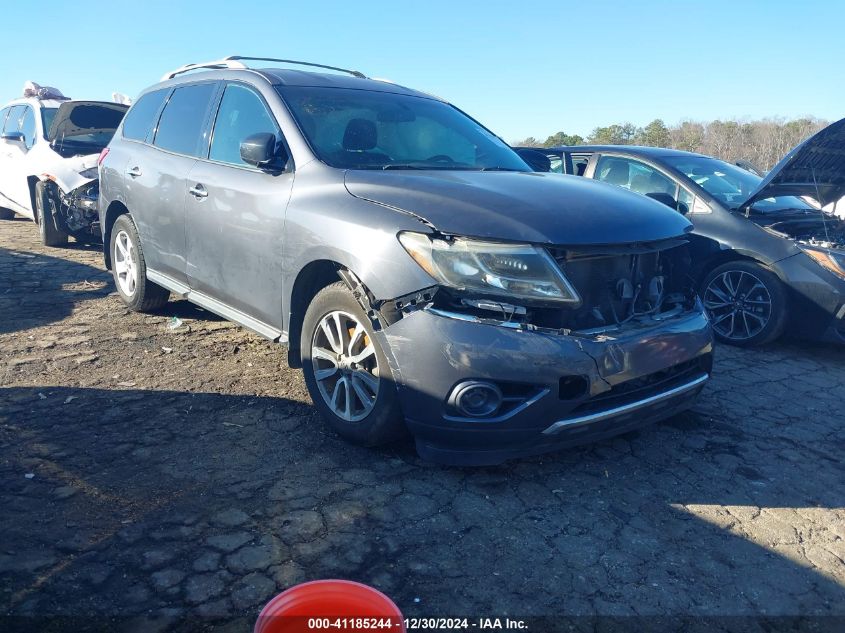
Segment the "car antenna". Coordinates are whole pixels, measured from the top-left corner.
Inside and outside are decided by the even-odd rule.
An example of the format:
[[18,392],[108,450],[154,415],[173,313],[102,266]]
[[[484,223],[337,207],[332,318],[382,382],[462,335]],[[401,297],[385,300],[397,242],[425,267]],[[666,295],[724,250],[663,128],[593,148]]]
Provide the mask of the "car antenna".
[[823,229],[824,227],[826,241],[830,244],[830,238],[824,210],[823,207],[823,201],[821,197],[816,177],[815,167],[814,164],[811,168],[811,172],[813,177],[813,180],[820,212],[822,217]]

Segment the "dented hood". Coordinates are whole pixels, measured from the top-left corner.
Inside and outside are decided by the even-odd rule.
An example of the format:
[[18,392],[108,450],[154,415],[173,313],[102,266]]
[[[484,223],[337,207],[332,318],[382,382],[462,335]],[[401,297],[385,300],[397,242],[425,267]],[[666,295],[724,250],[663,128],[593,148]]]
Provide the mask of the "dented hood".
[[108,102],[94,101],[66,101],[60,106],[53,120],[47,135],[48,140],[59,138],[106,132],[114,132],[118,126],[129,107],[128,105]]
[[820,206],[824,206],[845,196],[845,118],[828,126],[793,149],[767,174],[758,187],[739,208],[746,209],[758,200],[782,196],[808,196],[818,201]]
[[593,245],[656,241],[680,236],[691,230],[692,225],[682,215],[647,197],[598,181],[572,176],[530,172],[428,171],[386,171],[351,170],[346,172],[345,183],[349,192],[356,197],[398,209],[420,217],[444,233],[489,239],[563,245]]

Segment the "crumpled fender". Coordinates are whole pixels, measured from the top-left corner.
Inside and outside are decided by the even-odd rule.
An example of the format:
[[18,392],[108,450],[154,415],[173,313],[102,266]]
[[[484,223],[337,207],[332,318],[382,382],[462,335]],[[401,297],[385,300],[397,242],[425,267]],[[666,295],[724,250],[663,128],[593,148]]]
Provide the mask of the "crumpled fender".
[[90,155],[62,158],[58,157],[45,165],[42,172],[35,175],[42,181],[53,181],[65,194],[98,179],[82,177],[79,172],[92,168],[96,168],[99,154],[90,154]]

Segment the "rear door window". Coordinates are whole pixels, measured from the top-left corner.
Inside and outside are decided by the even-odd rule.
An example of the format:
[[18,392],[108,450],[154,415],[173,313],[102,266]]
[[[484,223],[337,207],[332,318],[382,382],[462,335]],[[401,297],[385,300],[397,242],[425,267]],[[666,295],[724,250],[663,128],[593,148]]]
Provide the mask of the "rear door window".
[[240,157],[240,143],[251,135],[259,133],[272,133],[279,140],[280,134],[277,124],[260,97],[250,89],[238,84],[229,84],[226,88],[217,113],[209,155],[209,159],[235,165],[248,166]]
[[10,109],[11,108],[7,107],[0,110],[0,131],[2,131],[5,124],[5,121]]
[[574,175],[583,176],[585,172],[591,156],[591,154],[572,154],[571,156],[573,172]]
[[145,94],[132,106],[124,118],[123,127],[123,137],[129,139],[143,141],[147,139],[153,127],[157,115],[170,89],[164,89]]
[[175,89],[161,115],[153,144],[163,149],[177,153],[192,156],[200,156],[200,147],[204,146],[205,138],[204,132],[208,109],[217,88],[217,83],[202,83]]

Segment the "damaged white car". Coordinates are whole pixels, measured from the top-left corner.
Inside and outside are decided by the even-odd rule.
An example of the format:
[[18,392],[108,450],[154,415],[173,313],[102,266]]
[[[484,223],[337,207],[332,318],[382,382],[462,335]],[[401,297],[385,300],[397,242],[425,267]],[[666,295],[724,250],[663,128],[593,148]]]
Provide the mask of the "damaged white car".
[[67,243],[69,235],[82,242],[98,241],[100,234],[98,212],[98,156],[108,144],[129,106],[123,103],[71,100],[55,89],[27,82],[23,98],[12,101],[0,112],[0,219],[12,219],[16,213],[25,216],[38,223],[42,242],[48,246],[60,246]]

